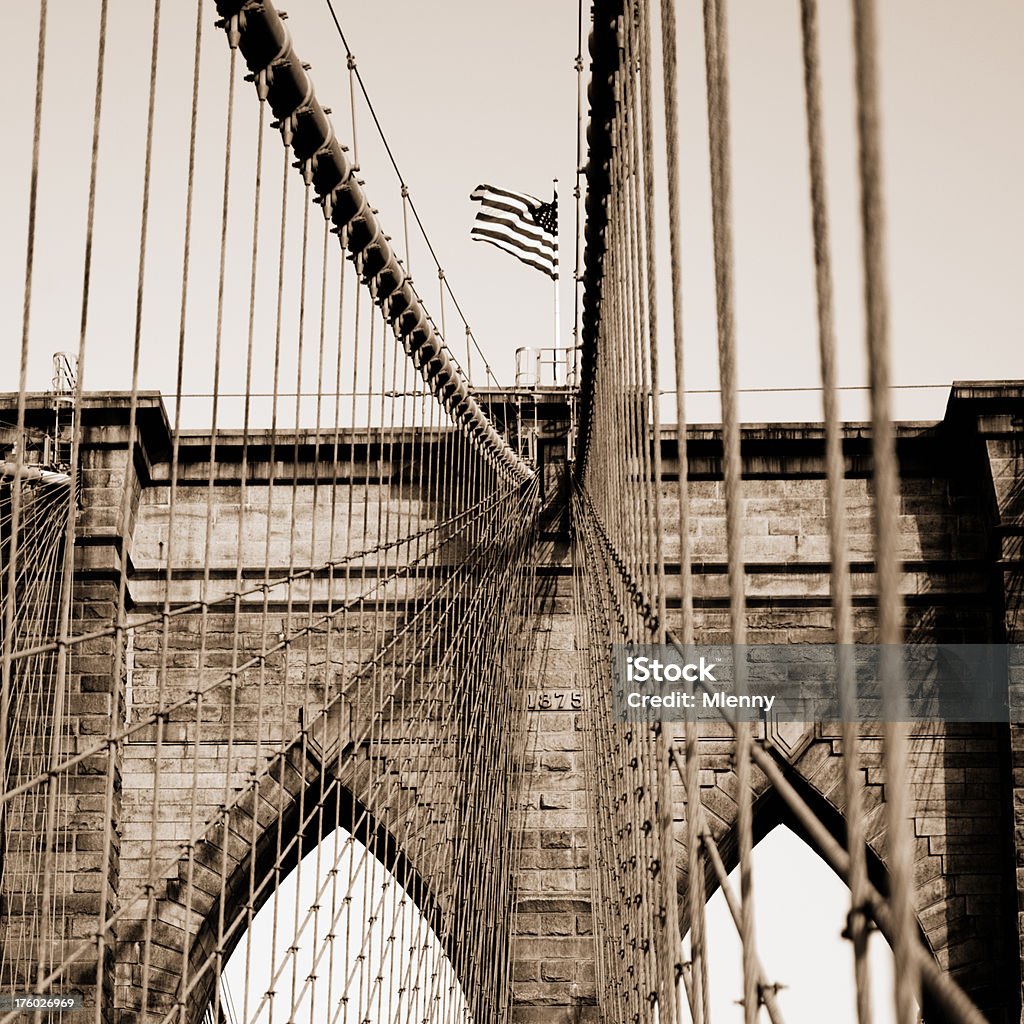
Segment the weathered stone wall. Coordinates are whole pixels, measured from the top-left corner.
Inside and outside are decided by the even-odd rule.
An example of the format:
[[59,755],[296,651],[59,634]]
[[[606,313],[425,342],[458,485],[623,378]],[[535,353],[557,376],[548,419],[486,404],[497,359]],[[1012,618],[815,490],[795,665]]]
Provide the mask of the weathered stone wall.
[[[950,971],[992,1021],[1016,1021],[1019,1011],[1020,972],[1013,843],[1020,847],[1020,800],[1011,798],[1009,768],[1011,730],[1005,725],[919,725],[911,730],[909,779],[914,811],[916,905],[921,933],[941,966]],[[1011,580],[1019,580],[1020,552],[1008,560],[998,489],[1020,490],[1020,468],[1005,452],[1021,446],[1020,388],[985,395],[990,404],[1017,407],[1016,417],[1001,416],[1003,462],[993,459],[984,423],[964,399],[940,425],[901,425],[898,438],[901,469],[899,547],[907,642],[998,643],[1014,638],[1010,628],[1020,629],[1019,597],[1014,610]],[[820,436],[816,429],[775,427],[748,429],[744,445],[744,556],[747,568],[748,638],[751,643],[830,643],[827,517]],[[724,501],[717,473],[716,439],[697,432],[691,447],[691,526],[697,643],[729,640],[724,548]],[[794,784],[839,839],[843,838],[842,746],[837,727],[770,724],[760,727]],[[845,488],[857,642],[874,642],[876,626],[869,443],[859,430],[849,429],[845,446],[848,477]],[[702,796],[709,822],[730,867],[735,861],[736,783],[727,735],[706,735],[702,743]],[[876,883],[886,887],[885,778],[880,737],[868,734],[862,745],[868,837]],[[755,829],[759,837],[781,822],[802,831],[756,770]],[[677,793],[679,863],[684,864],[681,793]],[[665,493],[669,524],[677,511],[671,485]],[[666,545],[678,553],[678,530]]]
[[[232,604],[211,607],[199,650],[199,612],[172,620],[164,685],[184,695],[199,682],[229,676],[232,662],[261,648],[266,632],[288,632],[357,590],[336,571],[313,576],[269,593],[265,620],[260,582],[347,549],[341,538],[370,535],[384,543],[414,524],[430,525],[450,514],[429,487],[378,505],[378,484],[366,480],[384,464],[379,453],[347,465],[308,445],[251,446],[245,516],[240,512],[240,438],[220,437],[209,487],[208,437],[183,443],[173,538],[169,532],[169,434],[156,399],[144,399],[133,456],[138,477],[127,510],[121,508],[128,447],[125,400],[91,400],[84,449],[75,630],[112,623],[122,557],[125,563],[132,626],[159,612],[164,599],[222,598],[234,589],[237,569],[253,592],[241,602],[237,632]],[[240,673],[230,724],[229,679],[209,693],[199,723],[174,715],[113,747],[115,791],[105,792],[106,754],[84,762],[69,786],[65,808],[77,835],[68,880],[69,936],[86,938],[95,926],[107,864],[107,909],[128,900],[147,872],[153,825],[168,866],[160,894],[150,984],[159,1008],[169,1005],[184,953],[195,958],[212,947],[202,921],[182,915],[188,878],[206,894],[194,906],[212,915],[221,871],[235,871],[253,834],[297,827],[297,806],[323,777],[315,743],[306,743],[264,776],[231,813],[227,829],[209,834],[183,869],[175,848],[187,839],[195,767],[200,821],[214,815],[224,800],[229,740],[233,763],[227,789],[247,786],[245,763],[300,732],[303,709],[321,705],[334,675],[380,639],[362,619],[352,615],[336,629],[330,652],[322,630],[264,660],[264,704],[259,711],[247,697],[258,665]],[[900,427],[902,581],[909,639],[971,642],[1022,642],[1021,538],[1024,533],[1024,387],[996,386],[958,391],[943,424]],[[572,548],[551,539],[538,545],[539,591],[527,709],[528,746],[521,784],[513,971],[517,1021],[595,1019],[582,707],[578,709]],[[994,1021],[1017,1019],[1024,921],[1024,735],[1018,726],[918,727],[911,743],[919,923],[925,940]],[[750,641],[799,643],[831,640],[822,436],[814,425],[748,429],[744,440],[745,550]],[[72,751],[143,713],[156,702],[163,651],[145,627],[93,641],[76,652],[71,675]],[[691,431],[691,519],[698,640],[729,639],[719,439],[715,430]],[[840,741],[834,728],[770,728],[777,757],[829,826],[841,835]],[[869,443],[862,428],[849,428],[847,492],[857,640],[873,640],[875,616]],[[445,845],[443,786],[431,792],[429,775],[408,764],[395,788],[403,804],[378,808],[420,838],[407,851],[412,861]],[[734,856],[735,782],[727,739],[708,730],[702,743],[704,805],[728,861]],[[122,1008],[136,1006],[141,978],[141,912],[125,913],[101,977]],[[863,752],[873,870],[885,885],[884,775],[878,739],[867,737]],[[677,556],[674,444],[664,443],[667,557]],[[759,834],[788,818],[760,779],[756,813]],[[392,608],[422,596],[431,581],[413,573],[385,592]],[[352,503],[332,504],[322,481],[336,477],[353,481]],[[357,710],[321,738],[327,748],[355,726]],[[683,803],[677,793],[677,841],[682,865]],[[205,546],[208,500],[213,526],[208,573]],[[87,957],[75,977],[84,984],[96,975]],[[154,812],[152,786],[159,766],[162,798]],[[670,619],[679,614],[669,564]],[[462,546],[453,541],[445,559],[458,566]],[[270,478],[287,484],[268,506]],[[113,855],[104,861],[102,835],[110,828]],[[170,552],[173,571],[168,592],[165,565]]]
[[579,1009],[581,1021],[593,1019],[594,962],[587,806],[590,799],[584,753],[582,696],[578,675],[571,553],[567,542],[551,541],[538,544],[540,559],[536,621],[532,638],[533,654],[529,669],[528,742],[521,798],[523,812],[518,875],[513,974],[516,1008],[513,1020],[525,1024],[576,1019],[567,1015]]
[[[200,1013],[211,991],[212,971],[199,980],[195,972],[221,942],[224,960],[243,932],[219,938],[219,893],[227,888],[231,916],[249,900],[246,885],[254,847],[258,885],[273,868],[272,847],[286,849],[285,870],[336,824],[343,824],[381,855],[418,900],[466,982],[478,968],[461,949],[450,930],[473,932],[480,909],[465,898],[487,890],[508,866],[480,862],[485,822],[475,820],[474,787],[489,784],[474,762],[493,717],[479,691],[494,681],[484,674],[470,685],[461,676],[472,664],[468,651],[486,649],[497,666],[507,652],[506,637],[452,637],[489,602],[508,597],[508,558],[472,564],[465,557],[485,527],[506,544],[524,524],[455,517],[475,499],[455,472],[464,457],[445,435],[413,454],[407,439],[397,436],[380,451],[357,446],[339,459],[329,441],[314,449],[307,437],[247,448],[244,492],[237,439],[220,438],[211,468],[208,439],[190,438],[180,447],[178,485],[172,501],[166,462],[153,468],[129,546],[133,629],[129,721],[141,721],[154,707],[185,702],[180,710],[134,734],[124,746],[124,806],[122,823],[122,900],[132,900],[118,934],[117,1000],[124,1021],[143,1011],[140,994],[145,977],[150,1012],[171,1009],[184,971],[191,971],[191,1012]],[[148,627],[167,599],[173,608],[201,599],[212,603],[208,611],[174,616],[167,635]],[[361,684],[354,670],[394,644],[394,650]],[[458,582],[447,599],[432,609],[430,599],[449,576]],[[140,897],[156,863],[159,879],[152,901]],[[211,823],[193,850],[180,844]],[[398,676],[396,665],[411,668],[408,683]],[[151,799],[158,772],[160,801]]]

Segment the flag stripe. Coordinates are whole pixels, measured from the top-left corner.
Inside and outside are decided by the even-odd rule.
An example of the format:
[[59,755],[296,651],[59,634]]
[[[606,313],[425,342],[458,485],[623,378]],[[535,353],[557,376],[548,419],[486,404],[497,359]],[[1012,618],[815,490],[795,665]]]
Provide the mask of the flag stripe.
[[519,237],[491,226],[483,225],[475,225],[471,232],[471,236],[480,236],[492,239],[501,239],[518,250],[549,266],[557,266],[557,255],[551,252],[541,251],[526,243]]
[[522,262],[529,265],[553,278],[557,278],[557,271],[548,263],[543,263],[522,253],[519,249],[512,247],[502,239],[486,237],[481,234],[473,234],[473,240],[490,243],[514,256]]
[[527,208],[541,204],[542,200],[529,194],[515,192],[485,184],[477,187],[472,194],[470,198],[479,199],[487,198],[486,193],[491,193],[509,200],[515,201]]
[[518,221],[505,215],[489,212],[491,207],[484,207],[478,214],[475,221],[476,224],[483,223],[497,227],[501,226],[520,236],[526,236],[524,240],[530,244],[537,246],[539,250],[555,253],[557,247],[550,235],[545,235],[541,229],[530,229]]
[[511,219],[522,225],[524,229],[549,237],[554,237],[533,219],[533,208],[501,199],[482,197],[477,197],[481,204],[481,214],[485,211],[490,211],[497,214],[504,213]]
[[522,211],[513,205],[502,201],[482,200],[480,213],[488,212],[498,216],[503,216],[508,220],[513,221],[522,226],[526,230],[541,235],[554,241],[554,236],[549,230],[535,219],[531,211]]

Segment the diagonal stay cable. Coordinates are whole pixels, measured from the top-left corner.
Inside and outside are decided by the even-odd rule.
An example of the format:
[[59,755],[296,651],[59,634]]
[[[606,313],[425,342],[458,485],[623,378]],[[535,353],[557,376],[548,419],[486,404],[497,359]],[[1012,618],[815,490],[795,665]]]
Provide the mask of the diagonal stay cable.
[[348,42],[333,4],[332,0],[325,1],[363,96],[365,102],[386,152],[402,188],[402,194],[412,212],[423,239],[437,268],[442,286],[449,296],[476,350],[483,360],[487,376],[494,380],[496,387],[500,384],[470,328],[468,320],[452,288],[424,224],[416,207],[407,182],[400,169],[388,139],[374,107],[367,88]]

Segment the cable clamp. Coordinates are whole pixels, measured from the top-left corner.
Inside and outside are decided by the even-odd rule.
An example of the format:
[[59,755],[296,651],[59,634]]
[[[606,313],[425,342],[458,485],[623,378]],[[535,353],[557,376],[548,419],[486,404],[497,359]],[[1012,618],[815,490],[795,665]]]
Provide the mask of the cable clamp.
[[872,906],[870,902],[866,901],[849,909],[846,918],[846,925],[841,933],[841,938],[853,941],[856,931],[858,917],[860,921],[860,926],[864,935],[877,929],[872,914]]
[[758,983],[757,988],[759,1005],[766,1005],[766,995],[776,996],[779,991],[789,987],[784,984],[777,982],[772,983]]

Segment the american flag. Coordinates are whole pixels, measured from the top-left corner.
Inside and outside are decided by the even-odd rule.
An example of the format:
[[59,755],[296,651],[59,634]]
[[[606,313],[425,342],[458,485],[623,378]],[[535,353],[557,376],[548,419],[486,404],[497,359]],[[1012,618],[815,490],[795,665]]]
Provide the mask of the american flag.
[[482,184],[472,191],[470,199],[482,203],[471,230],[471,237],[475,240],[489,242],[556,280],[558,279],[557,194],[549,204],[531,195]]

